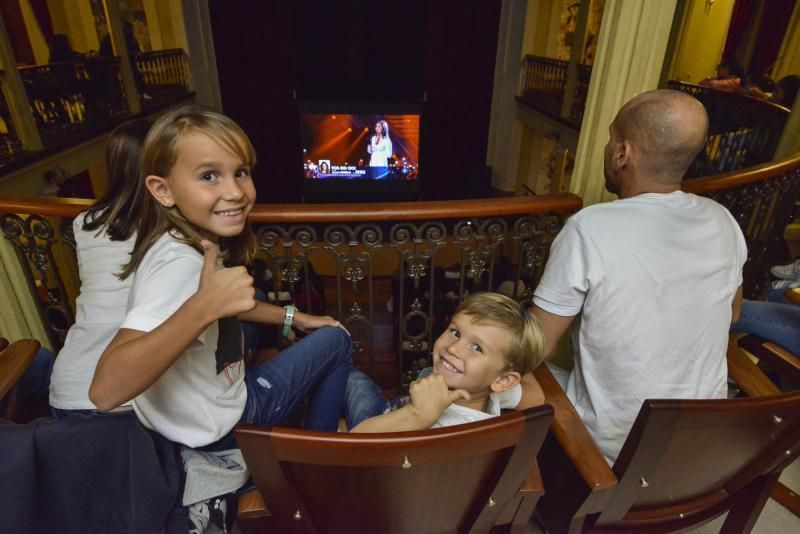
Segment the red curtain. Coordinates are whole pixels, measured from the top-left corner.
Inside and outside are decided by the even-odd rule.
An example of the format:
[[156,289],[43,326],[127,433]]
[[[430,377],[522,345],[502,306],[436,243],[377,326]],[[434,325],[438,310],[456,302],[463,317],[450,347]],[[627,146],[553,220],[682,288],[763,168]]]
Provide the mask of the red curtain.
[[754,15],[758,0],[736,0],[732,13],[731,20],[729,26],[723,54],[723,59],[735,56],[737,48],[742,37],[750,17]]
[[749,71],[753,73],[765,73],[771,69],[776,60],[794,8],[797,0],[770,0],[765,6],[750,65]]

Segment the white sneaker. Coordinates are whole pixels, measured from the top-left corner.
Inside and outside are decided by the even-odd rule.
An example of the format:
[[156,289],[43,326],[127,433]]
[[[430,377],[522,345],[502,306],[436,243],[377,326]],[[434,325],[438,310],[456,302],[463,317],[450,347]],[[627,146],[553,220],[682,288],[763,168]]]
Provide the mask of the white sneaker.
[[800,288],[800,281],[796,280],[780,280],[772,282],[771,286],[774,289],[782,289],[787,290],[789,289]]
[[796,260],[795,262],[785,265],[777,265],[770,268],[771,274],[775,277],[784,280],[800,280],[800,260]]

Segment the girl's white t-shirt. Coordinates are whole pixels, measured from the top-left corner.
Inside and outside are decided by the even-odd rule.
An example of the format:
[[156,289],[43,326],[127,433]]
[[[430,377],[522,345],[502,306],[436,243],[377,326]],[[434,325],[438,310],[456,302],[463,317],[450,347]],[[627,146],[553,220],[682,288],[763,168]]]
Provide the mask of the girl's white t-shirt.
[[116,276],[128,260],[135,240],[135,235],[124,241],[112,241],[105,232],[88,232],[82,229],[86,213],[82,213],[73,221],[73,225],[81,286],[79,295],[76,301],[76,315],[75,320],[55,361],[51,377],[49,402],[52,407],[67,410],[97,409],[88,397],[88,390],[99,358],[117,332],[126,312],[125,306],[133,278],[121,280]]
[[[217,374],[215,354],[218,336],[218,327],[216,321],[203,332],[153,385],[131,401],[137,415],[144,425],[171,440],[195,448],[213,443],[228,433],[239,420],[245,407],[247,392],[244,380],[244,361],[240,360]],[[197,291],[204,256],[166,233],[147,252],[135,274],[128,301],[128,312],[120,327],[148,332],[162,324],[190,297]]]

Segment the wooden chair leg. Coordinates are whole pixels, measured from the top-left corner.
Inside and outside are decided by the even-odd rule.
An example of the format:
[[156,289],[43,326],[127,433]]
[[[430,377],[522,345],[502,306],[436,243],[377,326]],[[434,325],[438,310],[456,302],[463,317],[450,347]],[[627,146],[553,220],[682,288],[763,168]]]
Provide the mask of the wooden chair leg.
[[771,492],[778,480],[780,473],[771,473],[773,474],[756,479],[746,488],[742,490],[741,501],[731,508],[720,531],[720,534],[749,533],[758,519]]
[[777,502],[786,508],[796,516],[800,518],[800,495],[780,482],[778,482],[772,490],[771,497]]

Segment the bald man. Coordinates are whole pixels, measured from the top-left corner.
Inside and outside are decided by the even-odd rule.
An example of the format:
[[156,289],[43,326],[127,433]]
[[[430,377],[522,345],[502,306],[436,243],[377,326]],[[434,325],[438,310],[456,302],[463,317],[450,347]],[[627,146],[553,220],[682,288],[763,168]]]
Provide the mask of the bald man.
[[535,291],[533,312],[545,332],[545,355],[551,358],[560,337],[574,321],[572,336],[574,370],[563,380],[566,392],[608,460],[613,464],[645,398],[724,398],[727,392],[726,346],[730,324],[736,318],[741,300],[742,268],[746,258],[746,244],[737,223],[725,208],[709,199],[679,191],[683,175],[704,144],[708,122],[704,107],[690,95],[665,89],[642,94],[624,105],[611,125],[603,159],[607,190],[618,195],[620,200],[587,207],[569,219],[553,243],[543,278]]

